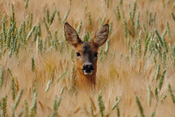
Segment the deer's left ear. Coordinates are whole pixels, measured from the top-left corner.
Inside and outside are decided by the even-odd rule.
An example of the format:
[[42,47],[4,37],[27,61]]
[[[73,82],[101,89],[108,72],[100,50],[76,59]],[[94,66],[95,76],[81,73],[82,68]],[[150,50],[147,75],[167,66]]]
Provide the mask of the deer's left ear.
[[99,29],[96,33],[95,37],[92,41],[92,43],[96,45],[98,47],[104,44],[106,41],[108,37],[109,31],[109,26],[110,25],[106,24],[104,26]]
[[69,44],[73,45],[75,48],[78,44],[82,43],[82,42],[77,33],[73,27],[67,23],[65,23],[64,28],[65,35],[66,39],[67,40]]

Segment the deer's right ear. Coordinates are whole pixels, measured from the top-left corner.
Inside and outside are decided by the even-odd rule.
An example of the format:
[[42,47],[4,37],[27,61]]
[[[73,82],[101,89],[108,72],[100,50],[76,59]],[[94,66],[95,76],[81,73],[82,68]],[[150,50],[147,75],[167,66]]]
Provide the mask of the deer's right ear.
[[82,42],[77,33],[73,27],[67,23],[64,24],[64,29],[66,40],[67,40],[69,44],[73,45],[75,48],[79,43],[83,43]]

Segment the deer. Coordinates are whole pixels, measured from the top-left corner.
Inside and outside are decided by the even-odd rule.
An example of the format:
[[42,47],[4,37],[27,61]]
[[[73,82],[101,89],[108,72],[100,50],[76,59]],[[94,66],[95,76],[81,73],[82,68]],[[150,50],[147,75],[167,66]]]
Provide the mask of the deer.
[[109,26],[110,25],[106,24],[99,29],[96,33],[94,37],[91,42],[86,42],[82,41],[76,31],[70,24],[66,22],[64,25],[64,31],[67,42],[75,48],[76,57],[75,66],[75,83],[76,87],[84,87],[86,86],[95,87],[96,83],[97,62],[98,56],[98,48],[103,45],[106,41],[108,37],[109,31]]

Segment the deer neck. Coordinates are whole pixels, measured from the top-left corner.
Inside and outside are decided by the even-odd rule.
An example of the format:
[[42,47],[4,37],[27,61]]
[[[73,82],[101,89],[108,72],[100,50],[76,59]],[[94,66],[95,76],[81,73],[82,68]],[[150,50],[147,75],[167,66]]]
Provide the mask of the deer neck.
[[96,69],[92,75],[85,75],[80,71],[76,69],[76,79],[75,77],[76,82],[75,83],[78,88],[83,87],[90,87],[88,86],[93,87],[94,87],[96,83]]

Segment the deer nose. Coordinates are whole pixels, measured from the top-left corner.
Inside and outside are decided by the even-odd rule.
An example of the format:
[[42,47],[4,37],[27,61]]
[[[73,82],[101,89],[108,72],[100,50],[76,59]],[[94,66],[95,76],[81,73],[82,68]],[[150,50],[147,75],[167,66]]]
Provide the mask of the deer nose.
[[92,64],[86,64],[83,66],[83,70],[84,70],[89,73],[92,71],[90,70],[94,70],[94,68]]

